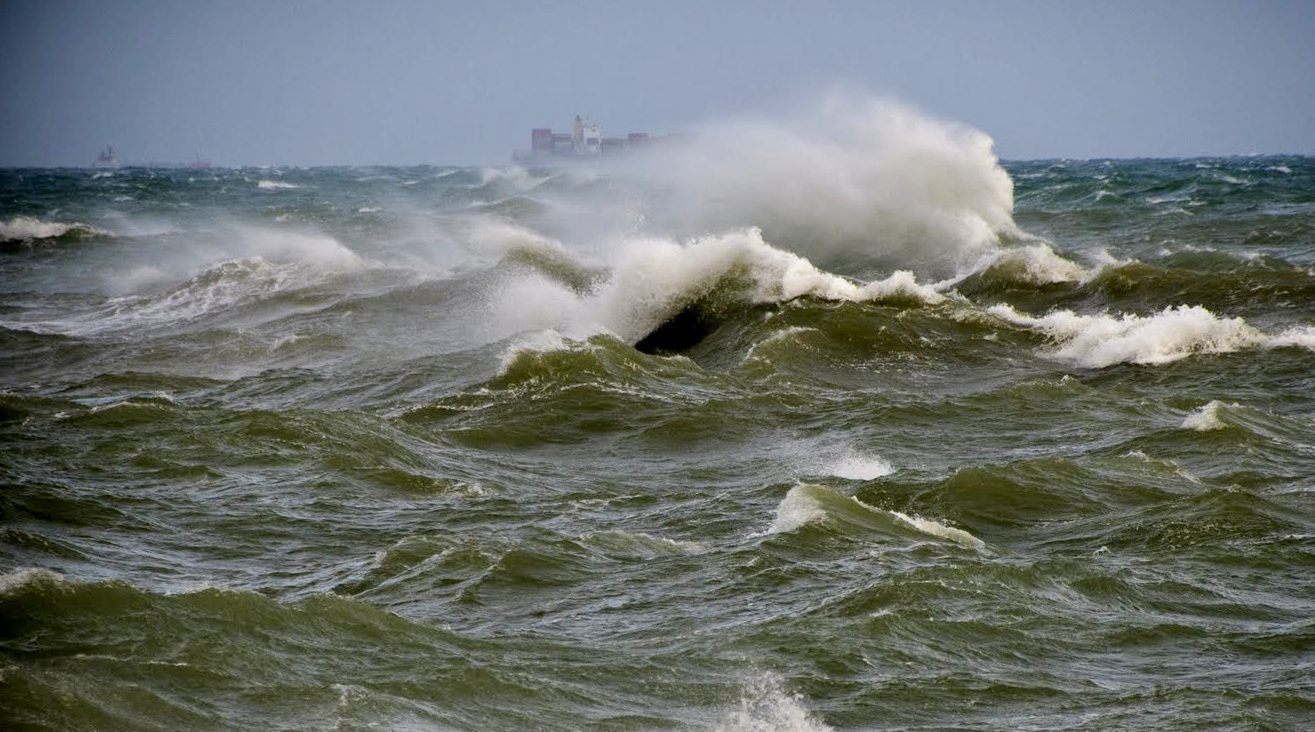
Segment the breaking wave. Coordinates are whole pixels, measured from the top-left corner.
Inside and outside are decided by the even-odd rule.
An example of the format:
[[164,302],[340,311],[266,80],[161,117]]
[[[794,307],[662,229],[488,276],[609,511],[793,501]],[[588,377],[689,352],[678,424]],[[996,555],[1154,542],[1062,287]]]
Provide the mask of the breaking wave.
[[19,242],[62,238],[77,239],[99,237],[112,237],[113,233],[79,222],[66,223],[62,222],[48,222],[33,217],[17,216],[6,222],[0,222],[0,242]]
[[958,283],[974,275],[986,283],[1040,285],[1050,285],[1081,282],[1092,276],[1092,272],[1085,267],[1058,254],[1049,244],[1039,241],[1029,244],[995,249],[988,253],[959,277],[953,278],[945,284]]
[[744,684],[737,708],[725,714],[713,728],[717,732],[829,732],[833,729],[815,717],[806,706],[807,700],[800,694],[788,691],[782,679],[774,674],[762,674]]
[[979,550],[985,549],[985,543],[969,532],[931,520],[912,516],[896,511],[887,511],[867,504],[854,497],[847,497],[827,487],[810,484],[800,484],[790,489],[778,505],[773,522],[764,534],[770,535],[795,531],[807,525],[832,520],[842,523],[870,524],[874,520],[891,533],[913,532]]
[[[85,335],[188,322],[212,314],[232,314],[237,307],[315,285],[346,272],[362,269],[364,260],[331,237],[313,233],[242,227],[232,230],[223,253],[233,258],[199,262],[199,272],[171,286],[164,286],[172,275],[153,267],[139,267],[120,274],[114,288],[129,291],[147,284],[157,286],[152,292],[111,297],[94,306],[58,320],[22,323],[20,327],[38,332]],[[202,256],[211,257],[215,252],[205,252]]]
[[946,297],[930,285],[920,283],[910,271],[898,271],[880,280],[861,282],[822,271],[806,259],[768,244],[759,229],[751,228],[679,241],[657,238],[627,240],[619,248],[612,268],[583,293],[553,268],[565,267],[563,251],[543,246],[534,251],[552,254],[552,265],[539,267],[549,274],[507,282],[498,300],[498,316],[507,331],[553,329],[576,338],[603,331],[634,343],[687,308],[697,304],[714,310],[783,302],[804,296],[836,301],[871,301],[892,300],[928,304],[941,303]]
[[770,240],[841,271],[868,272],[873,268],[908,269],[940,278],[957,274],[999,245],[1002,238],[1022,235],[1012,218],[1013,183],[996,158],[990,136],[969,127],[933,119],[902,105],[845,90],[834,90],[806,110],[781,120],[745,119],[707,124],[684,142],[628,166],[622,173],[650,183],[665,194],[664,204],[647,213],[650,225],[683,234],[757,226]]
[[1221,411],[1230,408],[1238,408],[1238,404],[1226,404],[1217,400],[1213,400],[1194,412],[1186,416],[1181,424],[1181,429],[1189,429],[1202,432],[1225,429],[1229,426],[1221,417]]
[[1315,329],[1297,327],[1278,335],[1268,335],[1246,323],[1242,318],[1220,317],[1203,307],[1182,305],[1168,308],[1149,316],[1126,314],[1116,316],[1107,314],[1082,315],[1069,310],[1062,310],[1038,317],[1023,314],[1007,303],[988,307],[987,312],[1009,323],[1041,332],[1059,344],[1047,356],[1090,368],[1102,368],[1121,363],[1150,365],[1170,363],[1198,353],[1229,353],[1247,348],[1299,346],[1315,350]]

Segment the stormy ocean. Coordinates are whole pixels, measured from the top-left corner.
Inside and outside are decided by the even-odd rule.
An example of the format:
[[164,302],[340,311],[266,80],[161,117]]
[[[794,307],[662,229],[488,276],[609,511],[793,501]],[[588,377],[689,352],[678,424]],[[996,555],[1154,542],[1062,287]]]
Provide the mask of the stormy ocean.
[[1303,729],[1315,719],[1315,158],[998,161],[986,134],[887,105],[854,104],[801,121],[732,121],[609,163],[554,166],[0,170],[0,716],[6,729],[291,730]]

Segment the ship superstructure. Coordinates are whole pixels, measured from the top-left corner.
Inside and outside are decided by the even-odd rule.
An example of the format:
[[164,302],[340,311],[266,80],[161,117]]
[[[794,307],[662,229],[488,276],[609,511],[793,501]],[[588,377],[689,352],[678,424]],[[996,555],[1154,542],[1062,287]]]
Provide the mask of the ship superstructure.
[[106,149],[99,154],[93,163],[92,167],[96,169],[110,169],[119,168],[120,164],[113,150],[112,146],[107,145]]
[[625,137],[604,137],[598,124],[576,114],[571,133],[558,133],[547,127],[531,129],[530,150],[518,150],[513,153],[513,160],[522,163],[549,163],[557,161],[588,159],[613,155],[643,146],[649,142],[650,136],[645,132],[631,132]]

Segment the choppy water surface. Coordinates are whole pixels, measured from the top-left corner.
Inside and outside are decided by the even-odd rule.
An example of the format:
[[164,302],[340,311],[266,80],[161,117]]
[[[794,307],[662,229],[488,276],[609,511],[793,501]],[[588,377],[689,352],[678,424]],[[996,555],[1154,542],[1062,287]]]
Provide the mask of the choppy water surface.
[[1308,158],[997,162],[979,133],[871,109],[809,134],[787,126],[713,129],[686,147],[602,169],[363,168],[0,172],[0,712],[16,726],[59,729],[941,729],[1301,729],[1315,717],[1315,161]]

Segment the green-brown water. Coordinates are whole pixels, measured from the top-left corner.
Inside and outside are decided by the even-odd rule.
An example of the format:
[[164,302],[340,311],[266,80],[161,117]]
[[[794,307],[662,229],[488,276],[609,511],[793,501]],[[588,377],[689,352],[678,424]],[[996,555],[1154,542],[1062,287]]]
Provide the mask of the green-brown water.
[[[0,712],[11,729],[1304,729],[1315,715],[1315,162],[1308,158],[1234,159],[984,163],[969,173],[841,199],[801,171],[800,181],[701,177],[689,197],[668,172],[432,168],[167,171],[0,171]],[[677,345],[636,350],[644,336],[680,313]]]

